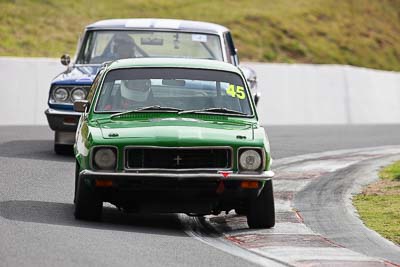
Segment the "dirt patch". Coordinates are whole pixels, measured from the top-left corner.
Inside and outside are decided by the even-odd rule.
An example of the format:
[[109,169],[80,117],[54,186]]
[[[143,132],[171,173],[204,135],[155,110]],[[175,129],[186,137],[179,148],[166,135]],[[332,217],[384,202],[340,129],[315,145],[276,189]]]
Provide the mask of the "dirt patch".
[[400,195],[400,181],[398,181],[386,180],[382,179],[370,185],[363,189],[362,194],[365,195]]

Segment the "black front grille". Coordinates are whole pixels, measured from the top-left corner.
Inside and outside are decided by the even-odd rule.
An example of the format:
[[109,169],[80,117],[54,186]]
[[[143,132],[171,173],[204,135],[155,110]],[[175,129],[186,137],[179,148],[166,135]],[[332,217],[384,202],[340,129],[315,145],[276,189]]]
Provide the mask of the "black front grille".
[[226,169],[231,168],[232,154],[230,149],[226,148],[128,148],[125,155],[126,159],[126,167],[129,169],[206,169]]

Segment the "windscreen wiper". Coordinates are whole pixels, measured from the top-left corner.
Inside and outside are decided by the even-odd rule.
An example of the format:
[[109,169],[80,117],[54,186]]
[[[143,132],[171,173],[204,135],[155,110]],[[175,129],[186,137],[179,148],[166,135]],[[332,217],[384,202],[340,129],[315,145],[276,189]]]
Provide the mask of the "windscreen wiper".
[[134,110],[132,110],[136,112],[137,111],[143,111],[156,110],[154,111],[160,110],[179,111],[183,111],[183,109],[172,107],[165,107],[158,105],[151,105],[153,106],[142,107]]
[[179,111],[178,114],[195,113],[219,113],[232,114],[248,116],[250,115],[239,111],[238,111],[226,108],[207,108],[207,109],[189,110],[187,110]]
[[140,112],[145,111],[174,111],[179,112],[183,111],[183,109],[172,107],[163,107],[159,105],[151,105],[153,106],[148,106],[135,109],[118,113],[111,116],[111,118],[115,117],[132,113]]

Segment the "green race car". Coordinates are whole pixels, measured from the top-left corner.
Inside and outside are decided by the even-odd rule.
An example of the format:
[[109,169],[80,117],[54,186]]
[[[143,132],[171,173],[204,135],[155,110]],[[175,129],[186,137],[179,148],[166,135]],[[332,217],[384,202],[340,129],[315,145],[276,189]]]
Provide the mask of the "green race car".
[[236,213],[246,215],[250,228],[267,228],[275,226],[275,217],[272,181],[273,173],[270,169],[271,160],[269,144],[265,131],[259,124],[254,102],[243,74],[238,68],[230,64],[213,60],[161,58],[121,59],[105,65],[99,72],[90,89],[88,99],[74,102],[74,109],[83,113],[80,119],[74,148],[76,160],[75,191],[75,215],[76,219],[97,220],[101,218],[103,202],[108,202],[127,212],[168,212],[195,215],[217,214],[235,209]]

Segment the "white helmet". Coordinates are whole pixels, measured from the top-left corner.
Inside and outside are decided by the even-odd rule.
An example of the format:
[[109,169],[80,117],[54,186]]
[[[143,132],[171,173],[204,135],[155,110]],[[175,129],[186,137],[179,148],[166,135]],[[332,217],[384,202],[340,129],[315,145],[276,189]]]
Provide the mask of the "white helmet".
[[150,91],[151,81],[146,79],[146,80],[141,79],[143,80],[122,80],[121,83],[121,95],[122,97],[133,101],[137,101],[141,102],[146,101],[150,93]]

